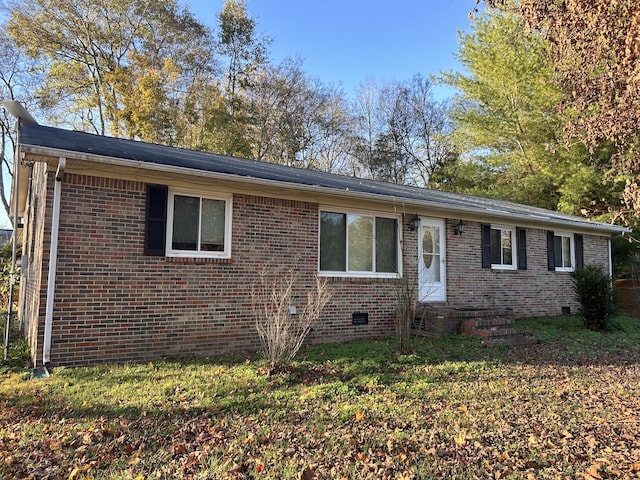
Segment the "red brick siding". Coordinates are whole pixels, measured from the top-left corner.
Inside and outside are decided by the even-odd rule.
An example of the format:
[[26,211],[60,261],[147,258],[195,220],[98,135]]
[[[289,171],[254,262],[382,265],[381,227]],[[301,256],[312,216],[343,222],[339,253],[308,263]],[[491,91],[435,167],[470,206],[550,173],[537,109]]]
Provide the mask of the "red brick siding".
[[[251,286],[265,266],[296,269],[300,287],[296,294],[301,308],[306,290],[315,276],[318,260],[318,203],[237,194],[233,195],[232,255],[230,259],[186,259],[143,256],[145,200],[145,183],[69,174],[64,175],[51,357],[53,365],[66,365],[147,360],[163,356],[220,354],[233,351],[254,350],[259,347],[251,312]],[[568,274],[546,271],[546,231],[527,229],[528,271],[493,271],[480,268],[480,223],[468,222],[463,236],[453,236],[453,222],[447,221],[447,303],[465,306],[513,306],[516,316],[558,314],[562,306],[574,307]],[[309,341],[329,342],[378,337],[393,333],[396,281],[387,279],[332,278],[328,281],[334,293]],[[39,324],[35,361],[40,362],[46,288],[46,263],[33,269],[26,296],[28,325]],[[404,278],[413,286],[417,280],[417,233],[408,229],[411,214],[404,219],[402,249]],[[607,239],[584,235],[585,264],[591,257],[604,264],[608,258]],[[38,219],[40,233],[36,234],[36,247],[48,254],[50,220]],[[40,205],[39,215],[51,216],[51,194],[53,182],[49,179],[49,195]],[[369,312],[369,325],[352,325],[353,312]],[[38,190],[42,196],[44,183]]]
[[[55,311],[51,358],[53,364],[76,365],[109,361],[136,361],[167,355],[212,355],[232,351],[255,350],[258,346],[250,305],[251,286],[263,267],[276,266],[296,269],[301,289],[298,294],[301,308],[305,289],[316,274],[318,248],[318,205],[304,202],[243,195],[233,195],[232,258],[227,260],[183,259],[143,256],[145,196],[145,184],[65,174],[61,212]],[[375,337],[391,333],[392,300],[388,295],[390,280],[337,279],[330,281],[334,294],[310,340],[323,342]],[[369,311],[369,325],[361,326],[350,325],[353,311]]]
[[[481,224],[476,222],[468,222],[463,235],[457,236],[453,234],[453,222],[449,221],[447,227],[447,280],[448,303],[461,306],[478,307],[512,307],[516,317],[560,315],[564,306],[570,307],[573,313],[577,307],[573,294],[570,273],[549,271],[547,267],[547,230],[527,228],[526,232],[527,250],[527,270],[502,270],[482,269],[480,252],[481,232]],[[608,267],[608,238],[599,236],[583,235],[584,264],[597,263]]]

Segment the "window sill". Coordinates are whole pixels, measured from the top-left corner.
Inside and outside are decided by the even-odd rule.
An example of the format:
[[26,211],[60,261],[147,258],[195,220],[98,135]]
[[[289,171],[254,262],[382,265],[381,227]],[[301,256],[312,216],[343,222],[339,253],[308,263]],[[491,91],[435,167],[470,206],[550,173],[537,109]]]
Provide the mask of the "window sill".
[[491,265],[491,270],[494,271],[517,271],[517,267],[510,265]]
[[228,259],[231,257],[230,252],[221,250],[211,251],[197,251],[171,250],[166,251],[166,257],[177,258],[201,258]]
[[317,273],[318,277],[322,277],[335,279],[356,280],[360,279],[369,280],[391,279],[394,280],[402,278],[401,274],[394,273],[384,274],[369,273],[357,274],[351,272],[347,273],[341,272],[323,272],[321,271]]
[[218,264],[229,265],[234,263],[233,258],[207,257],[172,257],[168,256],[164,258],[167,263],[190,264]]

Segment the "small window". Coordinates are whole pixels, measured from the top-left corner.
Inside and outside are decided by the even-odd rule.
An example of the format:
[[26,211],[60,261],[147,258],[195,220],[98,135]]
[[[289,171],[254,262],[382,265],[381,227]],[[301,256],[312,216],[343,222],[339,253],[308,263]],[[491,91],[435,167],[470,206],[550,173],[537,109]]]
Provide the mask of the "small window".
[[575,268],[575,254],[574,235],[569,233],[561,232],[549,232],[548,246],[549,266],[550,270],[569,272],[573,271]]
[[219,257],[226,258],[230,257],[230,247],[231,199],[227,197],[220,198],[196,196],[180,192],[170,192],[168,202],[167,237],[167,256],[198,257]]
[[321,272],[330,272],[336,274],[348,274],[354,276],[395,276],[399,273],[399,255],[398,218],[377,216],[363,214],[321,211],[320,216],[319,268]]
[[498,269],[516,269],[516,252],[515,245],[516,233],[514,227],[496,226],[492,225],[490,229],[490,246],[491,268]]
[[517,265],[516,261],[517,257],[516,240],[516,229],[512,227],[497,225],[482,225],[482,242],[483,246],[482,251],[482,266],[485,268],[491,268],[499,270],[515,270]]

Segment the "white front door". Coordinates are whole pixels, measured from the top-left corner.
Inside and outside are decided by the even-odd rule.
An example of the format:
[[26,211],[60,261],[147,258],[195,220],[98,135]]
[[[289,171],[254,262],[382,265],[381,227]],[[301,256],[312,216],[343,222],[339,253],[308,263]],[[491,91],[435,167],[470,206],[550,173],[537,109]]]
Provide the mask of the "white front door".
[[427,218],[422,218],[419,232],[418,247],[418,256],[419,300],[423,302],[436,301],[446,301],[445,228],[445,223],[443,219]]

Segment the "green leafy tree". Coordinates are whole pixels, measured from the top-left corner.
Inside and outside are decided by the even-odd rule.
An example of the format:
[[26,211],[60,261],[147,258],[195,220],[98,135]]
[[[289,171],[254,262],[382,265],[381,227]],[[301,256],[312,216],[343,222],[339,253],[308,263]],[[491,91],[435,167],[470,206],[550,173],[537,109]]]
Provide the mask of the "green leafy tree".
[[607,167],[617,179],[624,179],[624,205],[615,205],[614,213],[627,222],[637,222],[640,210],[640,42],[640,3],[635,0],[522,0],[514,6],[511,0],[487,0],[487,4],[517,11],[522,18],[527,31],[534,37],[541,32],[549,42],[549,56],[555,78],[568,92],[556,104],[557,110],[565,114],[567,121],[558,133],[567,143],[580,142],[592,151],[604,143],[611,143],[616,147]]
[[[460,35],[459,59],[465,69],[465,73],[445,73],[442,80],[460,91],[453,101],[451,116],[455,124],[454,141],[459,150],[460,158],[454,158],[454,166],[449,165],[437,174],[443,187],[469,193],[497,197],[572,213],[585,213],[592,216],[607,215],[610,206],[620,202],[620,184],[608,177],[610,145],[604,144],[590,151],[582,144],[566,146],[558,133],[568,121],[554,110],[563,97],[563,89],[554,81],[553,68],[548,58],[549,44],[541,35],[527,35],[524,31],[519,16],[510,12],[492,9],[472,19],[472,32]],[[463,176],[457,179],[451,176],[453,172]]]

